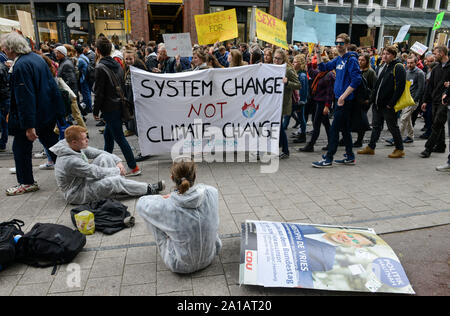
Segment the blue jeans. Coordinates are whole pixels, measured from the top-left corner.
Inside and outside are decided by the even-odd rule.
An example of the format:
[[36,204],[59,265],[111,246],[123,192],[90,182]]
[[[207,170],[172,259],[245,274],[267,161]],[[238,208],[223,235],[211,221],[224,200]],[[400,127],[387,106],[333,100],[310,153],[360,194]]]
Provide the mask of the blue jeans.
[[330,129],[329,138],[328,151],[326,155],[326,160],[332,161],[337,151],[339,142],[339,134],[341,131],[343,136],[347,157],[349,159],[354,159],[353,146],[351,132],[351,111],[353,107],[352,104],[353,101],[346,100],[343,106],[338,106],[337,104],[338,100],[336,98],[335,102],[334,119]]
[[104,132],[104,138],[105,142],[104,151],[111,153],[113,153],[114,147],[114,140],[118,144],[127,162],[128,167],[132,170],[136,168],[136,162],[133,153],[129,144],[124,135],[123,130],[123,124],[120,111],[114,111],[112,112],[103,113],[103,119],[105,120],[106,124]]
[[290,118],[292,116],[288,115],[284,115],[282,118],[282,123],[280,131],[280,139],[282,150],[282,152],[289,155],[288,140],[286,133],[286,130],[289,124]]
[[1,102],[0,103],[0,127],[2,135],[1,134],[0,143],[0,149],[5,149],[8,141],[8,124],[6,120],[6,118],[9,112],[10,108],[10,99],[8,99]]
[[82,97],[83,97],[83,101],[86,105],[86,109],[88,112],[92,112],[92,106],[91,89],[89,88],[89,84],[86,82],[84,82],[80,84]]

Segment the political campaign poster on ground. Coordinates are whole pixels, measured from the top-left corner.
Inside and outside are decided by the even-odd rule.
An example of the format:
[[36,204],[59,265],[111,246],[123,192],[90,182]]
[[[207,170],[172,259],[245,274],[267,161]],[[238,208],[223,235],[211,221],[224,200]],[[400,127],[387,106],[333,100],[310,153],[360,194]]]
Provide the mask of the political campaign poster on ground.
[[310,43],[319,43],[324,46],[334,46],[336,35],[336,14],[329,14],[314,12],[296,7],[293,28],[293,41],[307,42]]
[[181,57],[193,57],[192,50],[192,45],[191,40],[190,33],[177,33],[175,34],[163,34],[163,37],[167,52],[168,57],[174,57],[178,55]]
[[397,256],[388,244],[383,241],[372,229],[324,225],[268,222],[264,221],[247,221],[242,224],[240,262],[240,284],[255,285],[270,287],[304,288],[324,290],[415,294],[415,293]]
[[278,155],[279,132],[284,90],[283,80],[286,70],[286,65],[259,64],[255,65],[223,69],[212,69],[171,74],[154,74],[132,67],[131,74],[139,136],[139,144],[143,155],[150,155],[176,153],[180,155],[189,153],[232,152],[251,152],[258,151]]
[[259,39],[282,48],[289,49],[287,41],[287,31],[286,22],[283,21],[265,12],[255,8],[256,20],[256,31],[258,39]]
[[214,44],[219,41],[220,42],[232,39],[238,37],[238,29],[237,20],[236,9],[232,9],[214,13],[199,15],[195,15],[195,19],[198,41],[199,45],[205,45]]

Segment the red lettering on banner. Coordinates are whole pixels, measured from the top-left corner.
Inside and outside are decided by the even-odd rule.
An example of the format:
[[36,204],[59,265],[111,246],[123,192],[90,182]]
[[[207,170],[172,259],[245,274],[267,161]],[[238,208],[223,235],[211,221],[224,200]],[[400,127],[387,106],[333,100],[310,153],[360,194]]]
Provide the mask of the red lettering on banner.
[[259,12],[257,12],[259,18],[257,21],[257,22],[265,24],[270,27],[274,27],[276,26],[276,22],[275,18],[269,16],[269,15]]
[[253,255],[252,251],[246,251],[245,257],[246,265],[245,264],[246,269],[252,271],[253,261]]

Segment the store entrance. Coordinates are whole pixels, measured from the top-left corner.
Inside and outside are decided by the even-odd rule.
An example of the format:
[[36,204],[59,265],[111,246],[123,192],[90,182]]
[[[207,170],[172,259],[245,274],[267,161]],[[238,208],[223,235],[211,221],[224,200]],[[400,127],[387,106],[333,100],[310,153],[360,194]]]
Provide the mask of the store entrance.
[[182,33],[183,29],[183,5],[178,3],[180,1],[172,1],[175,3],[165,4],[154,4],[150,3],[148,6],[149,17],[150,35],[150,39],[159,43],[163,42],[163,34],[170,33]]

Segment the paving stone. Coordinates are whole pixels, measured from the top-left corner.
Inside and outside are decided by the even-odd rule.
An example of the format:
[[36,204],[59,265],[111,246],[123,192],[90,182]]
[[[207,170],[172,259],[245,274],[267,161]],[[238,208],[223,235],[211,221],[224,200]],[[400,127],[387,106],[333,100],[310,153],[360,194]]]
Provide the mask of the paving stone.
[[230,294],[224,275],[220,275],[218,276],[214,276],[198,278],[193,278],[192,280],[193,292],[195,296],[229,296]]

